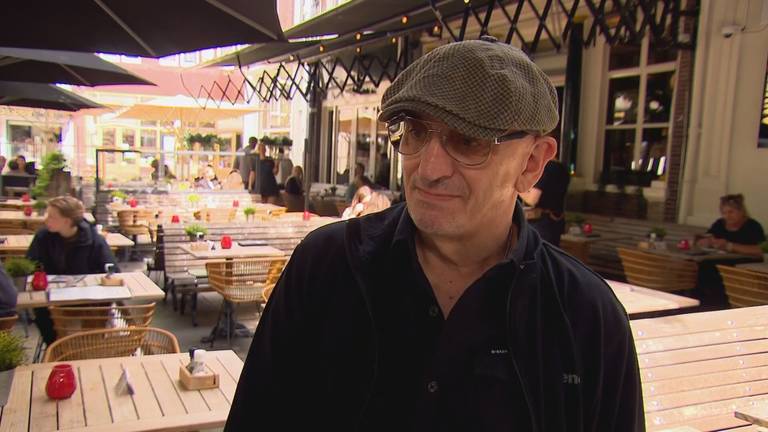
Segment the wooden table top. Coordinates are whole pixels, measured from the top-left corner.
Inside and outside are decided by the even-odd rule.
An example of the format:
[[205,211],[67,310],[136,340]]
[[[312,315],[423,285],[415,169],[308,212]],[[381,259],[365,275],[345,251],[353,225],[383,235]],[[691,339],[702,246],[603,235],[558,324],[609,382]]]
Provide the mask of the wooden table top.
[[[5,239],[4,243],[0,244],[0,252],[25,252],[31,243],[34,235],[28,234],[19,234],[17,235],[5,235],[0,237]],[[108,233],[106,237],[106,242],[111,248],[128,247],[134,246],[134,242],[123,235],[118,233]]]
[[[150,279],[143,272],[130,272],[128,273],[120,273],[119,277],[123,278],[124,284],[130,292],[131,296],[129,299],[121,299],[119,300],[142,301],[152,301],[161,300],[164,296],[164,292]],[[53,305],[76,304],[94,303],[92,300],[80,300],[58,301],[50,302],[48,295],[48,291],[25,291],[18,293],[17,304],[18,309],[41,307],[45,307]],[[96,274],[92,275],[86,275],[84,279],[78,282],[77,286],[98,286],[101,278],[104,274]],[[51,284],[48,289],[67,289],[58,287],[57,284]]]
[[747,407],[738,409],[734,413],[735,417],[749,422],[755,425],[763,427],[768,427],[768,406],[765,405],[757,407]]
[[11,208],[22,209],[26,206],[32,206],[37,200],[30,200],[29,202],[25,202],[20,199],[8,199],[0,202],[0,208]]
[[[220,385],[217,389],[189,390],[182,387],[178,379],[179,366],[189,362],[188,354],[171,354],[72,361],[67,363],[72,365],[79,385],[71,398],[57,402],[48,398],[45,392],[47,379],[55,363],[41,363],[16,367],[8,403],[2,410],[0,421],[0,432],[77,430],[82,432],[183,431],[223,427],[227,419],[243,363],[232,350],[208,352],[207,366],[220,375]],[[135,390],[134,395],[116,393],[115,387],[123,368],[127,370]]]
[[[45,219],[45,216],[38,215],[35,211],[31,216],[25,216],[22,210],[0,210],[0,220],[12,221],[16,221],[33,222],[43,223]],[[84,219],[90,223],[94,223],[95,219],[91,213],[84,213]]]
[[678,259],[698,262],[714,260],[714,261],[727,260],[760,260],[760,258],[754,256],[731,253],[723,251],[708,250],[692,251],[683,251],[679,250],[673,245],[668,245],[668,249],[650,249],[638,248],[638,250]]
[[203,259],[220,259],[243,258],[269,257],[274,256],[285,256],[284,252],[276,248],[269,246],[250,246],[244,247],[239,245],[234,241],[231,249],[221,249],[220,242],[216,242],[216,250],[193,250],[190,242],[179,247],[196,258]]
[[630,238],[630,236],[625,236],[613,234],[602,234],[596,233],[595,235],[589,236],[583,234],[577,235],[566,233],[561,236],[561,241],[569,241],[579,243],[596,243],[602,241],[609,241]]
[[606,280],[627,312],[630,316],[644,313],[664,311],[665,310],[673,310],[698,306],[701,303],[695,299],[673,294],[645,288],[630,284],[611,280]]
[[768,262],[762,262],[761,263],[757,263],[739,264],[735,266],[738,268],[747,269],[764,273],[768,273]]

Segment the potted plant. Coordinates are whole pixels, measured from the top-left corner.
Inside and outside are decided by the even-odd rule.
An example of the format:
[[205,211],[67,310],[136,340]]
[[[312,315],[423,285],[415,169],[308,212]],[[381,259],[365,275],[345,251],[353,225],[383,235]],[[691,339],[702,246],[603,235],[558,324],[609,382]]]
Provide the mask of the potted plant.
[[251,221],[253,218],[256,212],[256,209],[253,207],[246,207],[243,211],[247,221]]
[[124,192],[119,190],[115,190],[110,192],[110,196],[112,200],[112,202],[120,204],[122,204],[127,197],[128,199],[128,195]]
[[667,234],[667,230],[661,227],[652,227],[649,233],[649,237],[652,241],[653,240],[663,241]]
[[191,241],[197,241],[198,239],[202,240],[207,233],[207,228],[199,224],[190,224],[185,227],[185,232],[188,236]]
[[192,193],[194,194],[189,194],[187,197],[188,202],[194,207],[197,207],[198,203],[202,200],[201,199],[200,195],[196,194]]
[[26,258],[20,257],[13,257],[6,260],[5,265],[5,271],[13,280],[15,285],[19,291],[26,291],[26,285],[27,277],[35,272],[37,266],[35,262]]
[[5,406],[7,402],[10,391],[15,369],[18,365],[22,364],[25,360],[24,339],[8,331],[0,331],[0,406]]
[[565,220],[566,218],[566,225],[567,227],[566,232],[573,235],[578,235],[582,233],[582,225],[586,220],[581,214],[575,213],[566,213]]
[[47,207],[47,203],[45,200],[39,199],[33,204],[33,207],[36,211],[39,216],[43,216],[45,213]]
[[34,187],[32,188],[31,193],[34,198],[38,198],[44,196],[57,196],[69,193],[71,186],[71,176],[63,170],[66,166],[66,160],[62,152],[58,151],[54,151],[47,154],[42,160],[41,167],[38,171]]

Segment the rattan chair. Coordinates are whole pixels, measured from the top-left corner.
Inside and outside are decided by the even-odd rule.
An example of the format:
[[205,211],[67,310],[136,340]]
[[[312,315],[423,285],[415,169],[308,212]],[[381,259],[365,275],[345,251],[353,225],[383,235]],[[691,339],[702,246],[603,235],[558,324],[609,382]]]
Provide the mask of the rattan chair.
[[146,304],[120,306],[114,305],[80,306],[53,306],[49,307],[50,314],[53,321],[57,337],[59,338],[84,331],[107,328],[142,327],[150,326],[155,310],[155,302]]
[[121,210],[117,212],[118,217],[119,229],[121,233],[130,238],[135,238],[140,235],[149,235],[150,239],[154,242],[154,230],[156,223],[155,213],[150,210],[138,210],[132,209],[130,210]]
[[694,289],[697,283],[698,267],[695,262],[677,259],[635,249],[617,248],[627,281],[632,284],[661,291],[669,292]]
[[0,331],[9,331],[13,328],[19,317],[16,314],[11,316],[5,317],[0,317]]
[[51,362],[116,357],[126,357],[136,355],[152,355],[174,353],[180,353],[178,341],[173,334],[163,329],[148,327],[131,327],[127,328],[100,329],[76,333],[57,340],[47,348],[43,362]]
[[287,261],[287,257],[271,257],[267,258],[257,258],[243,259],[221,262],[209,262],[205,264],[208,273],[209,283],[213,289],[221,294],[224,299],[216,326],[212,332],[211,345],[212,347],[223,317],[226,324],[226,331],[228,342],[231,346],[231,338],[233,329],[231,324],[235,322],[234,313],[234,305],[245,303],[264,303],[264,290],[270,291],[277,282]]
[[745,307],[763,305],[768,304],[768,274],[762,272],[746,269],[721,265],[716,266],[721,275],[724,283],[726,293],[731,307]]

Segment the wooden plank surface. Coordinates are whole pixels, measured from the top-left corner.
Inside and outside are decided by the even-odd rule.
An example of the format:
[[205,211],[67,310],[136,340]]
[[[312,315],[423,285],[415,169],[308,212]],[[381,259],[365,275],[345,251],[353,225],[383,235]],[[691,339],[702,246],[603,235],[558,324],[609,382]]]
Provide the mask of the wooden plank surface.
[[[43,223],[45,219],[45,215],[39,215],[35,212],[29,216],[25,216],[22,210],[0,210],[0,220],[11,221],[15,221],[32,222],[38,224]],[[90,223],[94,223],[95,219],[91,213],[86,212],[84,215],[84,219]]]
[[[45,393],[45,385],[53,363],[44,363],[20,366],[17,370],[12,386],[11,397],[0,418],[0,431],[52,431],[59,430],[120,432],[137,431],[173,431],[194,430],[223,427],[228,415],[242,363],[233,351],[210,351],[207,364],[223,378],[219,388],[203,390],[186,390],[178,382],[178,367],[188,362],[188,354],[170,354],[164,355],[71,361],[79,380],[77,390],[71,399],[58,402],[48,399]],[[124,367],[128,369],[135,391],[134,395],[117,393],[115,385]]]
[[699,300],[673,294],[649,289],[626,283],[610,280],[606,280],[625,309],[630,316],[644,313],[678,309],[699,306]]
[[[119,299],[122,301],[128,301],[143,302],[159,300],[164,297],[164,293],[154,282],[141,272],[131,272],[127,273],[120,273],[119,277],[123,278],[125,285],[131,293],[130,299]],[[81,300],[61,301],[51,302],[48,298],[48,291],[27,291],[18,293],[17,302],[17,308],[22,309],[26,308],[43,307],[54,305],[71,304],[81,304],[92,303],[92,300]],[[78,282],[78,286],[95,286],[100,285],[100,279],[104,274],[96,274],[94,275],[88,275],[82,280]],[[48,289],[66,289],[66,288],[53,284]]]
[[704,254],[692,254],[677,249],[675,245],[668,245],[666,249],[652,249],[638,248],[638,250],[651,253],[662,256],[689,261],[700,262],[706,261],[737,260],[743,259],[746,260],[761,260],[753,256],[721,251],[710,250],[700,251]]
[[659,431],[688,426],[702,431],[712,431],[736,428],[746,431],[751,430],[747,421],[734,416],[734,412],[742,410],[768,409],[768,306],[755,307],[631,321],[640,368],[645,407],[647,431]]
[[201,259],[220,259],[243,258],[269,257],[274,256],[285,256],[284,252],[276,248],[269,246],[250,246],[244,247],[234,243],[230,249],[222,249],[218,243],[215,250],[193,250],[191,244],[184,244],[179,247],[196,258]]

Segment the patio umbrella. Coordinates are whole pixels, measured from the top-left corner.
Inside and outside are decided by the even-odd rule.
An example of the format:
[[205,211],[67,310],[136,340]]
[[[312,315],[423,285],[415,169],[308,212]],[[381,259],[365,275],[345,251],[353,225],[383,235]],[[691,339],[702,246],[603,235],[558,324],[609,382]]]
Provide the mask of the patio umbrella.
[[87,108],[106,108],[101,105],[74,93],[48,84],[16,82],[0,81],[0,105],[7,105],[49,109],[68,111],[76,111]]
[[129,71],[89,53],[32,49],[0,47],[0,81],[15,81],[49,83],[57,83],[87,86],[123,84],[154,84]]
[[179,95],[171,97],[160,97],[144,103],[133,105],[116,117],[133,119],[165,121],[180,120],[184,122],[212,122],[229,118],[238,117],[258,111],[257,108],[245,105],[223,106],[219,107],[209,106],[202,108],[205,101],[200,102],[188,96]]
[[44,2],[34,1],[14,2],[13,7],[3,7],[3,24],[0,28],[0,40],[4,46],[30,48],[126,54],[150,57],[161,57],[173,54],[227,45],[258,43],[285,39],[278,18],[275,0],[89,0]]

